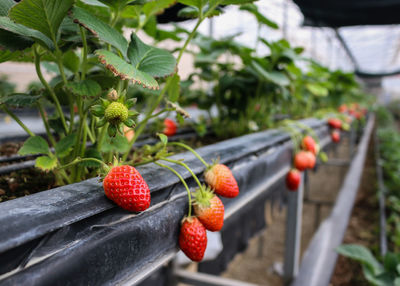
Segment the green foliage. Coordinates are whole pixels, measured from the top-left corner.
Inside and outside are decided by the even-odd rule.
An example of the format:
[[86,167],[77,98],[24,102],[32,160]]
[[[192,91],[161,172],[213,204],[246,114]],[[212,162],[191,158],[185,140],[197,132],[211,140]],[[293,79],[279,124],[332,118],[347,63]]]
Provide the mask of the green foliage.
[[111,45],[118,49],[123,55],[127,55],[126,54],[128,47],[128,43],[121,33],[88,12],[84,9],[77,7],[73,7],[71,16],[74,21],[75,22],[82,26],[102,41]]
[[176,64],[176,60],[168,51],[150,46],[145,44],[133,33],[131,35],[131,41],[129,45],[128,52],[128,57],[131,63],[137,70],[150,75],[154,77],[165,77],[171,75],[175,72]]
[[44,154],[48,154],[49,152],[49,148],[48,144],[44,138],[40,136],[35,136],[31,137],[26,140],[21,148],[18,153],[21,155],[25,155]]
[[55,157],[45,156],[41,156],[37,158],[35,163],[35,167],[39,168],[42,170],[46,171],[50,171],[56,168],[57,166],[57,158]]
[[40,32],[55,42],[56,41],[57,33],[62,21],[73,4],[75,0],[24,0],[12,7],[9,13],[10,18],[17,23],[25,26]]
[[363,246],[359,245],[342,245],[336,249],[342,255],[348,257],[359,262],[362,266],[364,277],[372,284],[370,285],[383,286],[397,285],[400,281],[400,254],[396,253],[398,254],[388,252],[383,259],[383,265],[374,257],[370,250]]
[[83,97],[95,98],[96,97],[101,93],[101,86],[95,81],[90,79],[86,79],[78,82],[70,82],[65,86],[69,89],[70,89],[73,94]]

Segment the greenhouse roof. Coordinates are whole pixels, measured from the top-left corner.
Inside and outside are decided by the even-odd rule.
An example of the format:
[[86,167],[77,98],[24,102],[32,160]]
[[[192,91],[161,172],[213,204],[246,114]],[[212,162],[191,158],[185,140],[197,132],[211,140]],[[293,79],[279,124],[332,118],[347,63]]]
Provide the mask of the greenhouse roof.
[[304,24],[312,26],[323,26],[336,27],[360,25],[379,25],[396,24],[400,23],[400,1],[398,0],[323,0],[293,0],[300,8],[305,18]]

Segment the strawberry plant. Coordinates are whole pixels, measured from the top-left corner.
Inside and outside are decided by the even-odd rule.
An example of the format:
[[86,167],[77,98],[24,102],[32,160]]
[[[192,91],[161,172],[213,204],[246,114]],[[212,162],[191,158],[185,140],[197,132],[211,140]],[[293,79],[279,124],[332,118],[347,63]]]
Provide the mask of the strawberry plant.
[[[190,16],[197,19],[196,27],[188,33],[184,43],[175,56],[166,50],[148,44],[138,37],[138,31],[143,29],[149,33],[151,25],[155,26],[156,15],[175,2],[171,0],[155,1],[131,1],[127,0],[107,1],[90,1],[58,0],[52,1],[26,0],[16,3],[10,0],[2,0],[0,14],[0,62],[15,60],[33,61],[40,84],[39,89],[29,90],[25,93],[14,93],[10,90],[0,96],[0,107],[19,123],[29,136],[19,153],[23,155],[42,155],[36,159],[36,167],[46,171],[53,171],[59,185],[78,181],[95,175],[100,164],[94,160],[86,160],[79,164],[69,164],[79,158],[94,158],[110,164],[114,156],[121,156],[125,162],[130,155],[132,147],[138,137],[142,135],[151,119],[173,110],[182,113],[178,105],[174,104],[178,99],[180,87],[180,80],[177,67],[189,43],[194,37],[199,26],[206,18],[220,14],[220,5],[242,4],[253,1],[246,0],[238,1],[223,0],[177,1],[187,5],[184,11],[191,10]],[[36,107],[39,111],[47,134],[46,138],[35,135],[15,114],[12,108],[22,108],[31,106]],[[43,68],[50,69],[57,75],[49,81],[43,76]],[[127,40],[122,32],[126,27],[135,28]],[[169,123],[167,133],[172,135],[174,127]],[[129,137],[125,135],[128,130],[134,130]],[[50,108],[55,111],[48,114],[46,109]],[[172,32],[168,37],[173,38]]]

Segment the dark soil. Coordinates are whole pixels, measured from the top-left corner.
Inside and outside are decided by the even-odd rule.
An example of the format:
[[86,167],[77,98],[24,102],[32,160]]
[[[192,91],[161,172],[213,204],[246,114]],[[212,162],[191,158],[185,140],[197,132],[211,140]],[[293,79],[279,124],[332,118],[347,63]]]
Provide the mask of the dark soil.
[[55,185],[55,179],[52,173],[43,172],[38,169],[24,169],[4,175],[0,176],[0,202],[9,200],[28,195],[53,188]]
[[0,147],[0,156],[10,156],[16,154],[23,144],[23,142],[6,142],[8,143],[1,144]]

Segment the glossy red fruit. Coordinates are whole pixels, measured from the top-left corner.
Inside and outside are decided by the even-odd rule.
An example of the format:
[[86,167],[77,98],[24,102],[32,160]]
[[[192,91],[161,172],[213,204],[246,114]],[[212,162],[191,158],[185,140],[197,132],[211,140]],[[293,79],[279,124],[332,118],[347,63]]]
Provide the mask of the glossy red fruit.
[[341,104],[343,105],[339,106],[338,110],[340,113],[344,113],[348,111],[348,108],[346,104]]
[[204,255],[207,245],[207,236],[206,229],[202,223],[195,217],[184,218],[181,226],[179,238],[179,245],[181,250],[185,253],[187,257],[193,261],[199,262],[203,259]]
[[328,119],[328,121],[329,126],[331,126],[333,128],[337,129],[341,129],[342,125],[342,123],[340,119],[336,118],[332,118]]
[[140,174],[134,167],[127,165],[113,167],[106,176],[103,181],[103,186],[106,196],[120,207],[129,211],[139,212],[147,209],[150,205],[150,200],[151,200],[149,187]]
[[218,231],[222,229],[224,221],[224,206],[221,200],[209,190],[202,190],[204,191],[197,190],[195,194],[195,198],[194,211],[197,217],[207,230],[212,231]]
[[316,156],[311,152],[305,152],[308,154],[306,154],[308,162],[308,167],[309,169],[313,169],[315,167],[316,161]]
[[164,121],[164,126],[163,133],[168,136],[172,136],[176,134],[177,130],[177,126],[175,122],[175,121],[172,120],[168,118],[167,117]]
[[294,160],[294,164],[295,168],[299,170],[299,171],[303,171],[308,168],[309,168],[309,160],[308,151],[299,151],[295,156]]
[[221,196],[231,198],[236,197],[239,193],[239,188],[236,180],[233,175],[231,171],[226,165],[220,164],[215,164],[205,172],[205,180],[208,185],[213,189],[215,193]]
[[298,188],[300,184],[301,180],[301,176],[300,171],[299,171],[296,169],[291,169],[288,173],[286,177],[286,185],[288,189],[292,191],[296,191]]
[[303,149],[311,152],[315,155],[319,152],[318,151],[317,145],[315,141],[311,136],[308,135],[304,137],[302,141],[302,147]]
[[333,132],[332,130],[331,137],[332,141],[336,143],[340,142],[340,132],[336,130],[334,130]]

